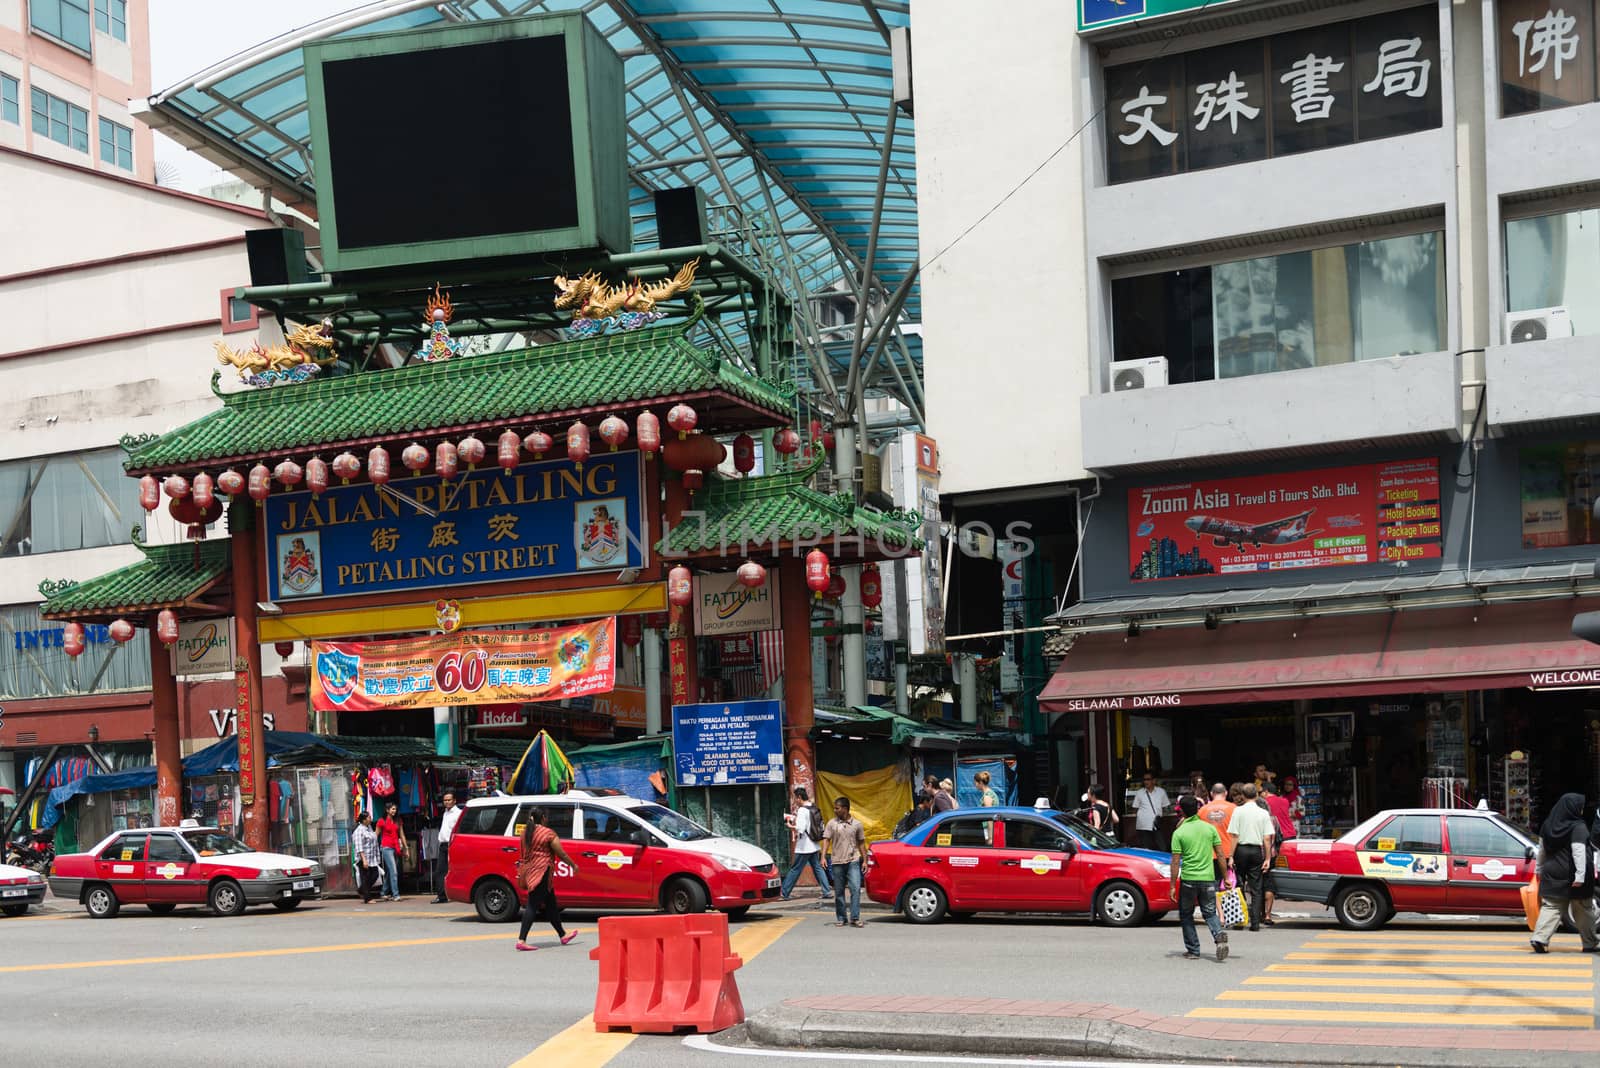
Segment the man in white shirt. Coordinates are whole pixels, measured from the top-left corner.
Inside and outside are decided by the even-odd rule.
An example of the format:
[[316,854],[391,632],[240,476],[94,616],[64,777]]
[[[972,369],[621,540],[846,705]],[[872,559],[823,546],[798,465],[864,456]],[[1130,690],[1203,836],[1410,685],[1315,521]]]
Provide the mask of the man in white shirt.
[[1266,878],[1271,858],[1275,827],[1273,817],[1256,802],[1257,789],[1254,783],[1246,783],[1242,788],[1244,802],[1238,805],[1230,817],[1227,832],[1234,842],[1232,864],[1240,887],[1245,890],[1249,900],[1251,930],[1258,930],[1265,917]]
[[823,869],[820,844],[823,828],[819,809],[810,801],[807,789],[803,786],[796,786],[793,791],[794,812],[786,818],[793,836],[793,861],[782,882],[781,895],[783,900],[788,900],[801,873],[809,866],[812,870],[821,894],[817,907],[831,896],[826,889],[828,885]]
[[434,862],[434,875],[436,891],[435,903],[444,903],[448,901],[445,890],[445,879],[449,869],[449,846],[454,830],[464,810],[457,806],[454,794],[446,792],[442,799],[445,806],[438,833],[438,853]]
[[1156,784],[1153,774],[1147,773],[1143,776],[1142,788],[1134,794],[1135,826],[1140,847],[1151,850],[1159,850],[1157,828],[1159,819],[1170,805],[1170,799],[1162,787]]

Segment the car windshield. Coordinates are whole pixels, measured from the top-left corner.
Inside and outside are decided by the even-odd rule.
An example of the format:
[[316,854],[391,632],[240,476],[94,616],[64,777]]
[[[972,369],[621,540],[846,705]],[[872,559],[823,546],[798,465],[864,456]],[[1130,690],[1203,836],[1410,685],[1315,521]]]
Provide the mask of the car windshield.
[[1121,843],[1110,836],[1092,827],[1078,818],[1060,812],[1051,814],[1051,818],[1065,826],[1076,836],[1093,848],[1100,849],[1120,848]]
[[671,810],[659,805],[650,804],[634,807],[627,810],[633,815],[647,823],[667,838],[677,841],[695,841],[714,837],[713,833],[691,820]]
[[213,831],[185,834],[184,838],[200,857],[253,852],[245,843],[229,835]]

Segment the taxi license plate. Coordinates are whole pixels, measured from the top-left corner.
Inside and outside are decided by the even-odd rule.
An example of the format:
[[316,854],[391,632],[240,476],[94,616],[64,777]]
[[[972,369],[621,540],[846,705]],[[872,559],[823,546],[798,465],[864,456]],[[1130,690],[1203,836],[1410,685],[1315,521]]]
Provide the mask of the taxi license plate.
[[0,896],[7,897],[17,897],[26,896],[28,891],[24,886],[17,888],[8,888],[0,892]]
[[314,880],[302,880],[294,881],[292,885],[292,889],[297,891],[302,890],[308,890],[314,888]]
[[781,880],[777,878],[769,878],[766,882],[766,887],[770,889],[778,887],[781,885]]

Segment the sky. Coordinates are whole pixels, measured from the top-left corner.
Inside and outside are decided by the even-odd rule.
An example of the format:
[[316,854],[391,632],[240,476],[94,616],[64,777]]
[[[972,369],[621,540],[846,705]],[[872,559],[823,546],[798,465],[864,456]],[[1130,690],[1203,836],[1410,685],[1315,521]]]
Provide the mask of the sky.
[[[150,33],[152,57],[152,93],[158,93],[220,61],[287,32],[361,5],[352,0],[150,0]],[[178,172],[177,187],[191,191],[228,179],[220,169],[157,133],[155,138],[157,167],[170,163]]]

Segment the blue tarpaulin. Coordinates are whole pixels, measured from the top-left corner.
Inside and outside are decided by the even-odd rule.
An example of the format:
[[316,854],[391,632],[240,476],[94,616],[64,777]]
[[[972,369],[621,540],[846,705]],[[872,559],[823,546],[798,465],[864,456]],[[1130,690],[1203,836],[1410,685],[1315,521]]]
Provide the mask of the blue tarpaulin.
[[156,770],[152,765],[115,772],[85,776],[66,785],[57,787],[51,790],[41,815],[40,828],[47,829],[55,826],[60,817],[60,808],[70,798],[78,795],[153,786],[156,781]]
[[590,747],[572,752],[570,756],[575,769],[577,787],[610,788],[621,790],[629,796],[646,800],[658,799],[661,795],[650,781],[650,776],[663,770],[664,742],[659,739]]
[[979,771],[987,771],[991,778],[990,787],[997,794],[1001,805],[1018,805],[1015,768],[1016,760],[1002,756],[961,757],[956,769],[956,795],[959,807],[979,807],[981,795],[973,780]]

